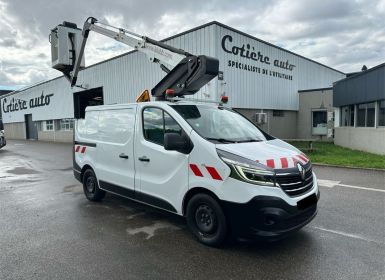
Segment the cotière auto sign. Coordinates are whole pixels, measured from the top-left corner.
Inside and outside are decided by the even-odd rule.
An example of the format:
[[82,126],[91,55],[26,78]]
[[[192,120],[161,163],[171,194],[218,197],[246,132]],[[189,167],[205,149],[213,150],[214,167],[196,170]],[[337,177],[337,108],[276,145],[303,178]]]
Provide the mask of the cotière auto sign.
[[51,101],[51,97],[54,96],[54,93],[45,95],[43,91],[40,96],[31,98],[28,103],[26,100],[19,99],[12,97],[8,102],[8,98],[4,98],[2,104],[2,109],[4,113],[25,110],[29,108],[34,108],[38,107],[47,106],[49,105]]

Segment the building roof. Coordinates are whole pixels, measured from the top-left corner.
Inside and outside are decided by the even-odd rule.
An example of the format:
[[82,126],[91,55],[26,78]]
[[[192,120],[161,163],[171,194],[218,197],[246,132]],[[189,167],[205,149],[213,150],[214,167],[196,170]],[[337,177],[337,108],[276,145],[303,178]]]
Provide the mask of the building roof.
[[360,72],[350,73],[352,75],[350,75],[345,78],[335,82],[335,84],[346,80],[353,79],[354,79],[363,75],[366,75],[371,72],[381,68],[385,68],[385,62],[366,70]]
[[11,90],[0,90],[0,96],[7,94],[13,91]]
[[320,88],[310,89],[302,90],[298,90],[299,93],[309,92],[322,91],[331,90],[334,88],[330,87],[326,87],[324,88]]
[[376,66],[352,76],[343,79],[338,81],[333,84],[333,102],[334,106],[339,107],[349,105],[372,102],[385,99],[385,63]]

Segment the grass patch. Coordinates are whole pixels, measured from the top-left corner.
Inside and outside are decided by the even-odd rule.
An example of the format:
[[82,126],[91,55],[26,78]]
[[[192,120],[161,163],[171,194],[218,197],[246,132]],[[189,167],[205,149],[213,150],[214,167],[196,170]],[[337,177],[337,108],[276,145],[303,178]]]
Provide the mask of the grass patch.
[[337,146],[332,143],[320,142],[313,142],[313,147],[315,150],[311,151],[307,151],[308,146],[308,142],[291,142],[292,145],[300,149],[305,149],[305,154],[310,157],[311,161],[315,163],[329,164],[341,166],[357,167],[368,168],[376,168],[385,169],[385,156],[350,149]]

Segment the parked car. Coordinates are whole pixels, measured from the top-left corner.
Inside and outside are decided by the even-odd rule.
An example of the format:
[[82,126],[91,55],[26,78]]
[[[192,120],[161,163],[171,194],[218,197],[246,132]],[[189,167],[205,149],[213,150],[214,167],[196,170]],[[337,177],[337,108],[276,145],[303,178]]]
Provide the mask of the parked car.
[[6,145],[6,141],[4,131],[4,126],[2,120],[0,120],[0,149]]

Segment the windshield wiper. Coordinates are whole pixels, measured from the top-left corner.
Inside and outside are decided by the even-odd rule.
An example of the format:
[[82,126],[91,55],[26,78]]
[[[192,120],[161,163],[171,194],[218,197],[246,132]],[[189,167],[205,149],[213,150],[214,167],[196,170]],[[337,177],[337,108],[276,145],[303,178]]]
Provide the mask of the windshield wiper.
[[263,140],[259,139],[246,139],[248,140],[243,140],[237,141],[237,143],[241,143],[252,142],[260,142]]
[[233,140],[221,138],[205,138],[208,140],[219,141],[217,142],[224,143],[236,143],[238,142]]

